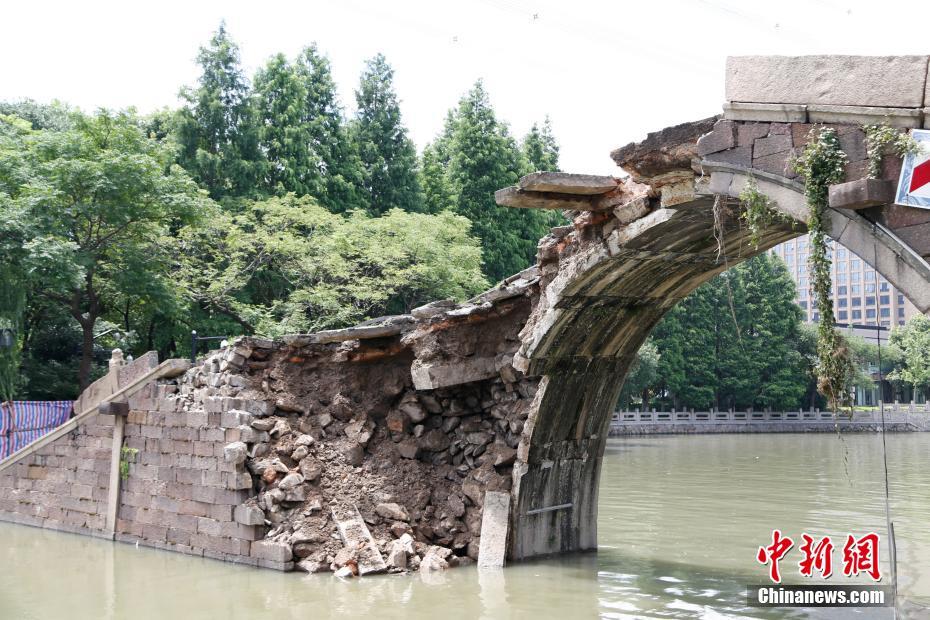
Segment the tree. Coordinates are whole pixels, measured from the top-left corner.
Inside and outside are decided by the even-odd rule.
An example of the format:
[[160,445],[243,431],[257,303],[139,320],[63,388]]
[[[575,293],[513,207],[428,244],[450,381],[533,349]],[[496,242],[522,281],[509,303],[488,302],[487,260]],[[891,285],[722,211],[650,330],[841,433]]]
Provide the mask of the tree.
[[175,227],[195,219],[205,200],[190,177],[180,167],[171,164],[174,154],[168,147],[147,137],[139,121],[130,114],[101,111],[92,116],[74,113],[73,128],[63,131],[31,131],[20,139],[25,165],[20,168],[8,199],[19,212],[26,234],[23,244],[32,293],[46,302],[64,308],[81,327],[81,356],[78,375],[81,390],[89,383],[94,348],[95,328],[99,319],[125,301],[160,304],[174,297],[176,288],[170,277],[171,263],[176,253],[169,231]]
[[890,343],[900,349],[902,366],[891,374],[889,378],[902,381],[922,390],[926,394],[930,393],[930,345],[930,318],[919,314],[911,318],[904,327],[895,327],[890,336]]
[[209,226],[186,229],[181,235],[189,251],[179,280],[202,308],[232,318],[239,326],[240,332],[276,335],[348,326],[370,317],[391,313],[405,313],[414,307],[437,298],[465,299],[488,286],[480,271],[480,247],[468,233],[469,221],[450,212],[434,215],[408,213],[397,209],[375,219],[358,210],[347,217],[329,212],[309,197],[286,196],[255,203],[247,211],[236,215],[218,213],[209,218]]
[[618,399],[618,406],[622,409],[629,409],[634,398],[640,398],[643,409],[649,408],[650,393],[658,377],[658,368],[660,361],[660,356],[657,348],[651,340],[647,340],[640,348],[629,370]]
[[559,147],[552,133],[550,118],[546,116],[541,130],[535,122],[522,142],[521,149],[524,156],[534,171],[559,171]]
[[57,100],[49,104],[42,104],[28,98],[14,102],[0,102],[0,115],[15,116],[30,123],[32,129],[47,129],[62,130],[70,127],[72,109],[66,104]]
[[216,199],[254,195],[265,166],[258,142],[258,124],[249,86],[241,67],[239,48],[227,33],[222,22],[207,47],[200,48],[197,61],[202,70],[197,89],[183,88],[180,95],[186,104],[180,113],[177,131],[180,148],[179,163]]
[[0,115],[0,338],[4,339],[0,344],[0,402],[12,400],[17,389],[22,339],[21,335],[26,297],[25,283],[28,271],[26,263],[27,253],[24,246],[30,232],[30,228],[21,205],[17,201],[21,185],[28,176],[28,166],[23,153],[25,140],[31,131],[31,123],[14,116]]
[[[485,274],[492,280],[497,281],[527,267],[534,260],[538,239],[547,232],[546,216],[531,210],[501,208],[496,205],[493,195],[496,190],[513,184],[529,170],[529,166],[506,127],[497,120],[482,82],[478,81],[460,101],[458,107],[447,119],[445,130],[436,142],[438,156],[435,161],[440,162],[445,158],[445,172],[456,212],[466,217],[472,222],[474,234],[481,239],[485,264]],[[437,207],[434,193],[428,201],[430,211]]]
[[270,194],[282,195],[288,192],[321,196],[325,192],[319,162],[311,161],[310,138],[306,123],[306,85],[283,54],[276,54],[255,74],[254,85],[257,114],[260,125],[259,136],[261,147],[268,161],[263,181],[263,185]]
[[438,213],[447,209],[454,209],[456,199],[449,173],[450,153],[456,117],[454,111],[450,109],[447,113],[442,132],[435,139],[424,148],[419,167],[420,184],[423,190],[425,210],[429,213]]
[[672,406],[688,408],[723,407],[756,407],[789,408],[797,406],[810,382],[800,331],[800,311],[794,303],[793,282],[782,262],[764,253],[733,268],[699,288],[671,310],[655,329],[652,338],[659,353],[655,391]]
[[357,110],[353,130],[364,170],[364,185],[371,213],[380,214],[396,208],[411,212],[424,211],[424,199],[417,173],[417,161],[416,150],[402,123],[399,103],[393,87],[393,71],[383,55],[379,54],[368,61],[356,94]]
[[319,194],[308,192],[332,212],[341,213],[368,207],[362,190],[364,174],[357,147],[349,134],[338,99],[328,59],[319,53],[314,44],[303,49],[295,64],[297,74],[303,82],[306,96],[303,114],[303,121],[309,140],[309,161],[311,167],[306,174],[324,187]]

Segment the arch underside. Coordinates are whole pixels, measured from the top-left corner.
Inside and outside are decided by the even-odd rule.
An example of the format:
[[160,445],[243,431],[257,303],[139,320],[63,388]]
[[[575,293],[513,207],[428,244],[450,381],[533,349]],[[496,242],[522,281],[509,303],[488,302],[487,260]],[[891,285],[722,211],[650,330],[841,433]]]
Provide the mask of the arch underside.
[[[543,376],[527,425],[514,473],[510,552],[514,559],[570,551],[592,550],[597,547],[597,509],[599,477],[612,412],[624,379],[641,345],[666,312],[700,285],[733,266],[806,231],[807,210],[801,184],[768,173],[722,164],[709,164],[695,184],[694,201],[653,212],[571,258],[543,294],[542,303],[550,304],[526,330],[522,353],[528,374]],[[930,266],[889,231],[854,212],[830,210],[824,215],[826,233],[864,258],[924,312],[930,311]],[[761,234],[758,246],[750,245],[750,233],[739,218],[739,195],[751,178],[777,209],[793,221],[775,224]],[[719,221],[723,244],[715,238],[715,199],[726,215]]]
[[705,197],[667,211],[660,222],[619,247],[566,286],[552,311],[558,316],[535,347],[528,372],[544,376],[531,419],[531,439],[520,454],[523,466],[515,473],[514,506],[511,551],[513,559],[597,548],[597,508],[599,475],[612,411],[629,368],[643,342],[665,313],[696,288],[723,271],[805,231],[804,226],[783,223],[763,232],[758,248],[749,244],[749,232],[738,217],[738,204],[732,200],[722,202],[726,214],[722,219],[723,244],[719,244],[714,234],[714,197]]

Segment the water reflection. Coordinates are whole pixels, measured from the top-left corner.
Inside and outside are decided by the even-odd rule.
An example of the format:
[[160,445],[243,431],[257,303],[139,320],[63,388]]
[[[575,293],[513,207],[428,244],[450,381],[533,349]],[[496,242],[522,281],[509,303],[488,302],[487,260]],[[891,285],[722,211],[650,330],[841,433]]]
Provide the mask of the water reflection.
[[[412,576],[389,576],[342,582],[328,575],[286,575],[89,538],[1,523],[0,618],[146,619],[231,618],[478,618],[487,619],[558,618],[891,618],[890,610],[764,610],[745,606],[744,586],[763,582],[766,570],[754,562],[754,551],[778,527],[797,538],[802,533],[841,535],[873,528],[885,536],[880,444],[874,436],[847,436],[844,443],[829,435],[788,435],[659,437],[611,442],[605,459],[599,519],[600,552],[525,563],[486,573],[472,568]],[[923,471],[930,444],[930,435],[898,435],[889,440],[893,509],[897,532],[903,617],[930,618],[930,566],[926,560],[930,551],[930,482]],[[786,580],[800,581],[794,565],[783,564]]]

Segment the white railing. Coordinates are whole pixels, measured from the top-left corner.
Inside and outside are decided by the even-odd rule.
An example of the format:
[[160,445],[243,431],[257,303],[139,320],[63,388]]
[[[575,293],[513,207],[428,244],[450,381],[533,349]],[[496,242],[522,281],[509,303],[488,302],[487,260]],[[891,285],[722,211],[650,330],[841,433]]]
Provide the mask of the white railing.
[[[834,416],[833,412],[816,409],[789,411],[722,410],[696,411],[692,409],[681,411],[658,411],[654,409],[647,411],[618,411],[614,413],[611,422],[611,426],[639,425],[643,424],[658,425],[770,424],[784,423],[825,424],[882,424],[882,408],[874,408],[854,410],[851,415],[847,411]],[[925,430],[930,430],[930,403],[918,404],[912,403],[904,404],[896,403],[883,405],[885,424],[909,424]]]

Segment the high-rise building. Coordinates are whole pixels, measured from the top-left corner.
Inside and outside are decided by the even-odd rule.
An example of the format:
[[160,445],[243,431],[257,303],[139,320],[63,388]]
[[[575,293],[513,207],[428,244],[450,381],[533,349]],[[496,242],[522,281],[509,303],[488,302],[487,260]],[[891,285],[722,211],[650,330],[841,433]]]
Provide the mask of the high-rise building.
[[[836,323],[841,326],[881,326],[889,329],[880,330],[882,343],[886,340],[888,331],[895,326],[902,325],[919,310],[863,259],[836,242],[828,240],[828,251],[832,264],[831,268],[834,314]],[[818,322],[820,317],[811,288],[811,279],[809,257],[810,246],[808,234],[774,247],[770,252],[784,260],[797,286],[797,303],[803,311],[805,322]],[[853,329],[871,341],[879,330]]]

